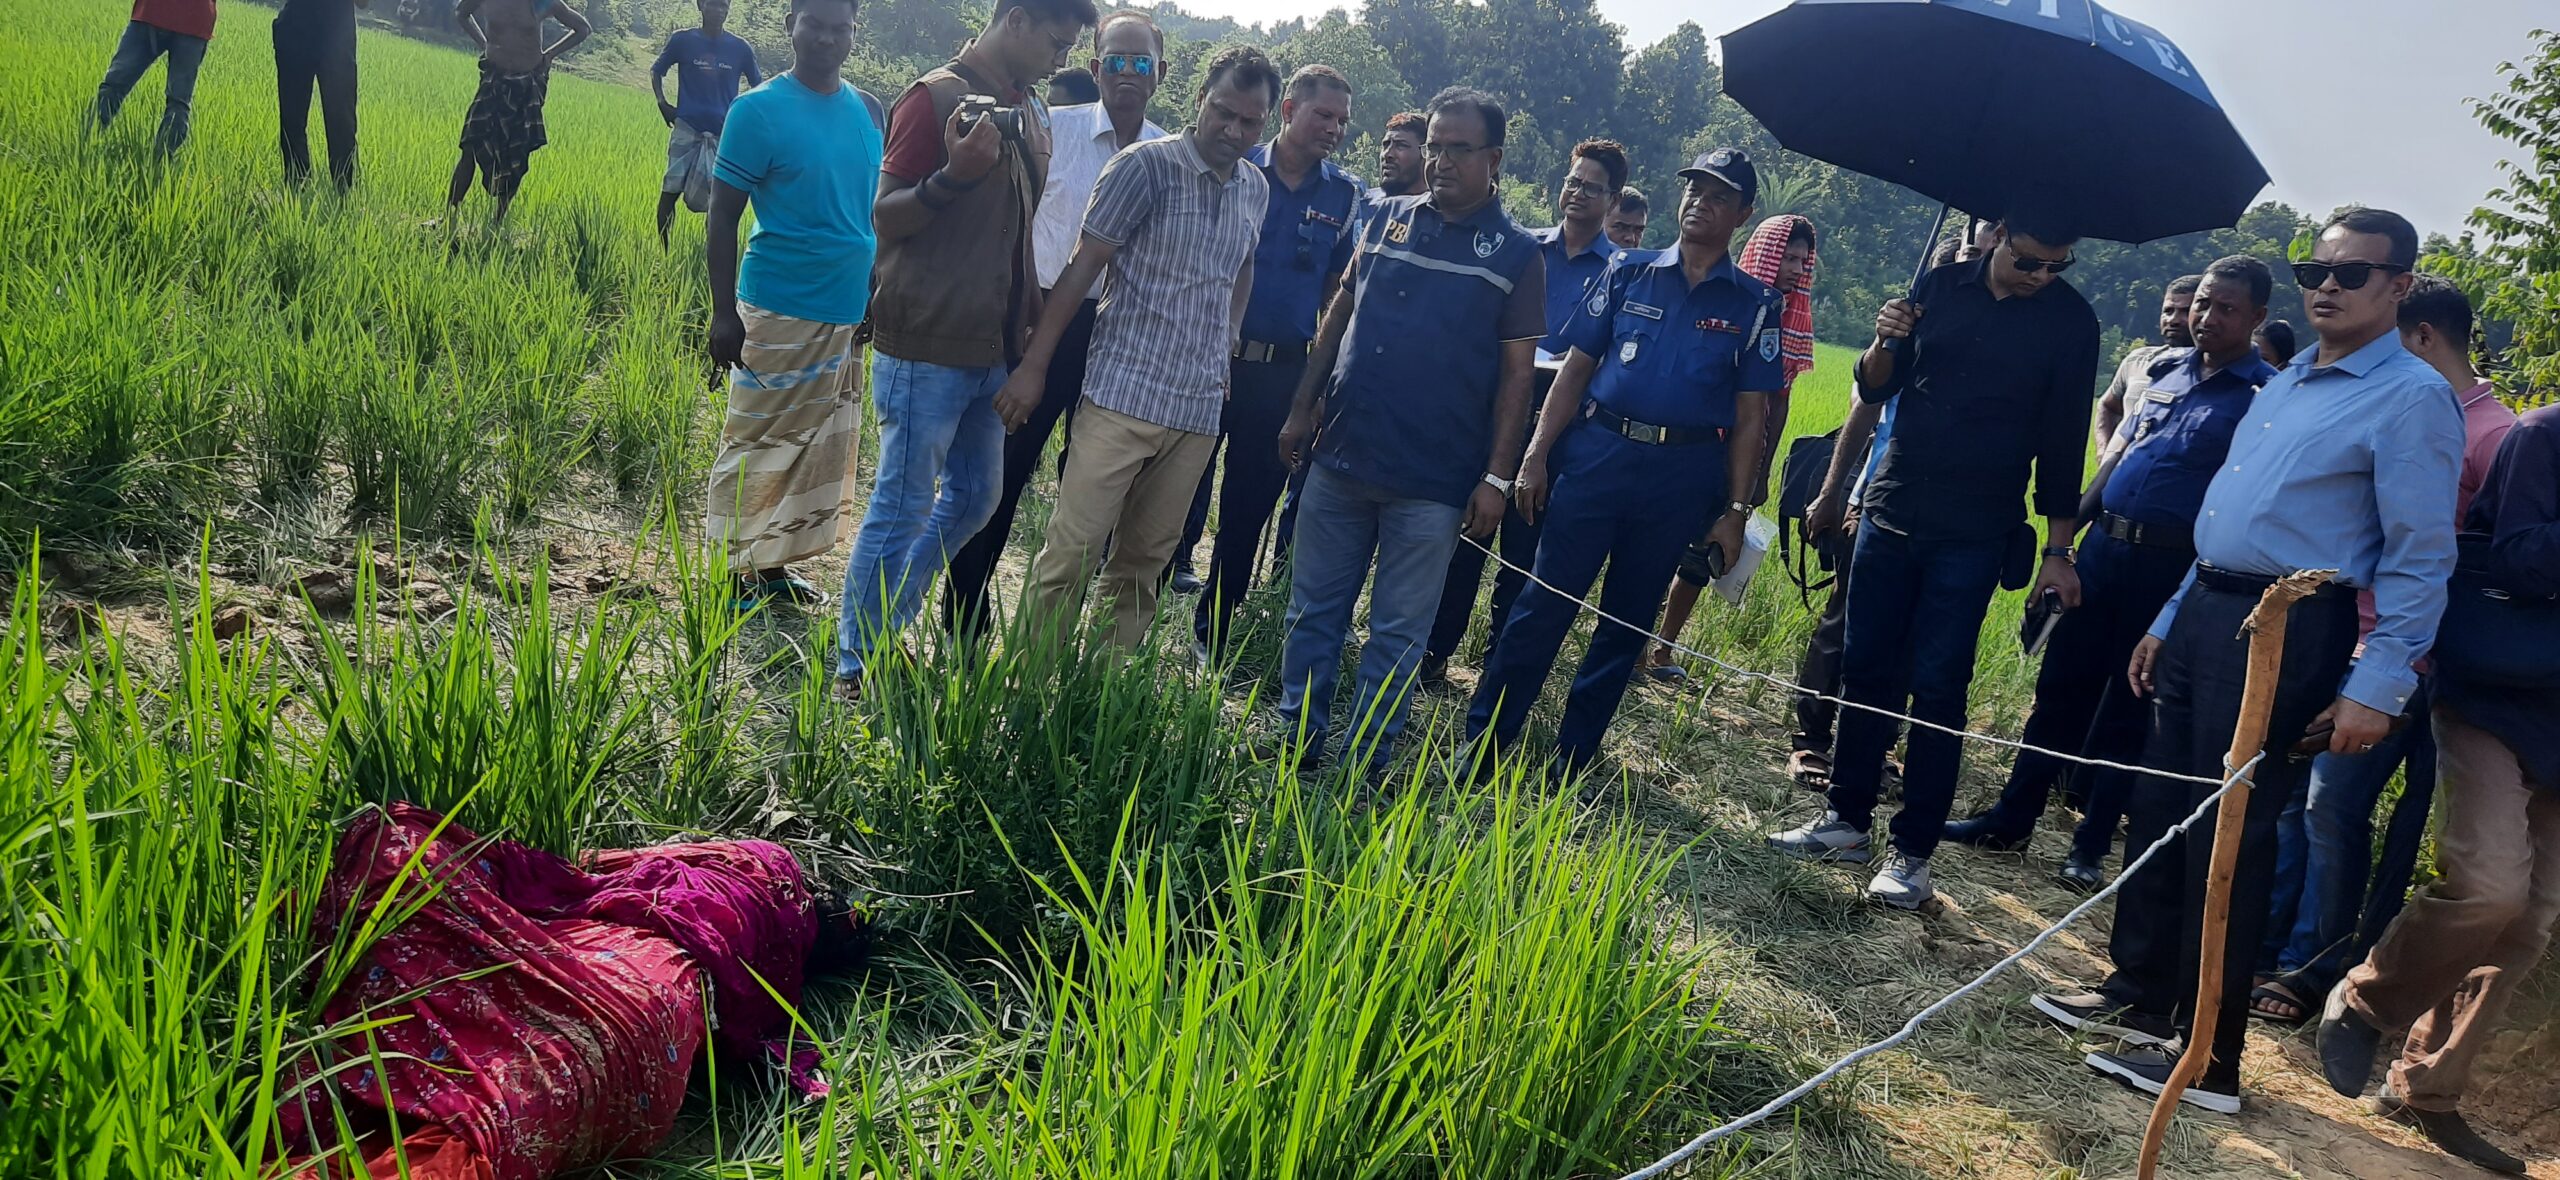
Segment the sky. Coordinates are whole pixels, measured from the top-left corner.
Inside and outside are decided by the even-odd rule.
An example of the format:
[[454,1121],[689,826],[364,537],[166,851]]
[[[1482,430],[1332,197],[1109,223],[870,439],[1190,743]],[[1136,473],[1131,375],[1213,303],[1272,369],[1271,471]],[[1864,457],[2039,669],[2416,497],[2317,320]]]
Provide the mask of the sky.
[[[2269,195],[2317,217],[2342,204],[2361,203],[2400,211],[2426,232],[2453,233],[2499,178],[2496,163],[2511,150],[2478,124],[2464,100],[2499,90],[2498,64],[2524,56],[2534,27],[2560,28],[2560,5],[2550,0],[2106,0],[2106,7],[2164,32],[2187,53],[2274,179]],[[1783,6],[1784,0],[1597,0],[1600,11],[1626,29],[1630,46],[1647,45],[1686,20],[1697,22],[1712,38]],[[1185,9],[1260,23],[1320,14],[1345,0],[1180,0]]]

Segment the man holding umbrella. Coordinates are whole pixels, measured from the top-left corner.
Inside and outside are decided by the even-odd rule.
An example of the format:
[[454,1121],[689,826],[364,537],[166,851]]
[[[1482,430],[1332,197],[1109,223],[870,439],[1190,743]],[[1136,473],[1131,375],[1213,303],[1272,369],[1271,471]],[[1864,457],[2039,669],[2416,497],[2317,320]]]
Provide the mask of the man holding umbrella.
[[[1988,256],[1928,271],[1909,300],[1890,300],[1878,314],[1875,340],[1858,362],[1858,393],[1871,403],[1899,397],[1896,423],[1863,500],[1864,511],[1852,558],[1858,577],[1848,603],[1842,695],[1859,706],[1841,718],[1827,813],[1769,840],[1779,850],[1807,858],[1865,863],[1883,764],[1897,730],[1893,712],[1956,729],[1963,728],[1978,636],[1990,600],[2025,533],[2020,507],[2032,476],[2035,507],[2047,524],[2033,595],[2056,594],[2066,608],[2078,605],[2080,586],[2070,557],[2099,349],[2097,318],[2084,298],[2063,280],[2078,234],[2031,206],[2013,210],[1999,224]],[[1871,898],[1914,910],[1935,897],[1928,866],[1951,807],[1961,755],[1957,737],[1941,730],[1915,727],[1909,738],[1902,811],[1893,824],[1893,849],[1869,886]]]

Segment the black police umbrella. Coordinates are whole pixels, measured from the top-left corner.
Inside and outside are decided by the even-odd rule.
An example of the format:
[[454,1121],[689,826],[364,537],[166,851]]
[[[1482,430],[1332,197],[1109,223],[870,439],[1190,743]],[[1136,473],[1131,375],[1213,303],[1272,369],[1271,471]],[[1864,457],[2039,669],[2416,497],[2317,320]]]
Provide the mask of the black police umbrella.
[[2085,0],[1797,0],[1792,5],[1723,37],[1724,87],[1789,150],[1904,186],[1959,209],[1996,217],[2033,208],[2088,236],[2132,243],[2235,224],[2269,179],[2182,51],[2156,31]]

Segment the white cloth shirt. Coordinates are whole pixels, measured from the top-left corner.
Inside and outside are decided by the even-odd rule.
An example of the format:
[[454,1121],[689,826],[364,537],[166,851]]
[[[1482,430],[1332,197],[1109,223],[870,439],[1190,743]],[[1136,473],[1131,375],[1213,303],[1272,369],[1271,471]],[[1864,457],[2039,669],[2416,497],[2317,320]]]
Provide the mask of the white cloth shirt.
[[[1073,253],[1094,187],[1104,166],[1119,151],[1108,111],[1099,103],[1051,107],[1052,154],[1044,190],[1033,220],[1032,234],[1039,285],[1044,291],[1054,286]],[[1137,143],[1165,137],[1168,133],[1150,121],[1142,121]]]

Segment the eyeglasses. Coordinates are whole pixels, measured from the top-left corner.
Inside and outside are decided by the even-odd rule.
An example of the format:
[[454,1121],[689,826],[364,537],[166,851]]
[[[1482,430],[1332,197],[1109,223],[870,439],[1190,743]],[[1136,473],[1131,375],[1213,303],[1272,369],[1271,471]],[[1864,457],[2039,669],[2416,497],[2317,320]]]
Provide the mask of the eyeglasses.
[[2410,267],[2387,263],[2354,261],[2334,263],[2305,262],[2292,264],[2291,269],[2298,285],[2306,291],[2324,288],[2333,277],[2343,290],[2359,290],[2367,285],[2374,273],[2396,274],[2410,271]]
[[1156,61],[1152,55],[1140,54],[1108,54],[1101,58],[1103,72],[1107,74],[1127,74],[1142,77],[1154,76]]
[[2023,273],[2034,273],[2040,270],[2058,275],[2070,268],[2076,262],[2076,257],[2067,257],[2061,260],[2041,260],[2013,254],[2012,263],[2016,270]]
[[1450,144],[1425,142],[1422,146],[1422,153],[1426,159],[1435,161],[1462,162],[1485,150],[1487,145]]
[[1605,196],[1610,191],[1605,184],[1593,182],[1576,177],[1568,177],[1563,181],[1562,188],[1568,194],[1575,194],[1587,196]]

